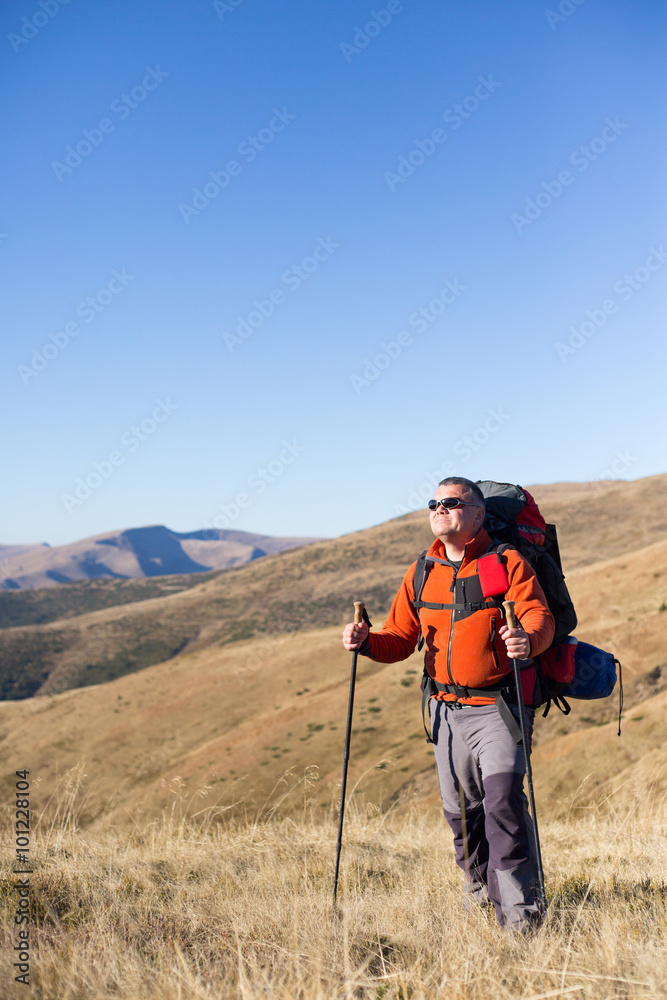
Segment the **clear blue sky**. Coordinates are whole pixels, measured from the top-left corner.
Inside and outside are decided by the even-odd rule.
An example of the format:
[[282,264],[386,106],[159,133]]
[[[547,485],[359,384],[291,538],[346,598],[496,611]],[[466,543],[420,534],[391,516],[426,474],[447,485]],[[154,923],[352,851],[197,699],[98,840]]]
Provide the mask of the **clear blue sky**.
[[63,543],[113,529],[159,523],[184,532],[211,524],[272,534],[335,535],[383,521],[425,497],[439,472],[525,483],[641,476],[665,471],[665,291],[667,284],[664,127],[665,4],[616,0],[493,3],[434,0],[248,0],[177,2],[23,0],[2,5],[4,156],[0,221],[3,290],[2,375],[4,504],[0,543]]

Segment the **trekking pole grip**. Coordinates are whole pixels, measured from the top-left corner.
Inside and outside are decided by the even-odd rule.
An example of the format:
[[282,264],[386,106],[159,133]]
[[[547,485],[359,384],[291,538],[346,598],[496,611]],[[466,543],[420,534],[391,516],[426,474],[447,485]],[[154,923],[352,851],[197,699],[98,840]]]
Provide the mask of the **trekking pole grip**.
[[510,628],[517,628],[517,622],[514,608],[516,602],[508,600],[503,602],[507,623]]
[[354,602],[354,623],[359,624],[363,622],[363,615],[365,607],[364,602]]

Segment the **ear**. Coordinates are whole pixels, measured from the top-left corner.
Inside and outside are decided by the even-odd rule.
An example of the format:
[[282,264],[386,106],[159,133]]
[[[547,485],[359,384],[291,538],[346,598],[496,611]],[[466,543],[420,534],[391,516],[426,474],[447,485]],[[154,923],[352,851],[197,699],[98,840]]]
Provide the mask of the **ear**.
[[477,508],[477,512],[475,520],[475,528],[479,528],[483,525],[485,518],[485,509],[481,508]]

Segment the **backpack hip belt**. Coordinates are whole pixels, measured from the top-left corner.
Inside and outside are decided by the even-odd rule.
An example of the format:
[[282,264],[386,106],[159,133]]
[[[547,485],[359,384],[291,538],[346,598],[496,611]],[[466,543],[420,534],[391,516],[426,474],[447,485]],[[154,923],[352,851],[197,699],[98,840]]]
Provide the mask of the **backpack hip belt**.
[[495,693],[495,705],[512,738],[516,745],[521,745],[522,739],[520,729],[517,721],[509,706],[505,692],[513,683],[513,674],[508,674],[499,680],[483,688],[470,688],[465,686],[444,684],[437,681],[425,672],[423,676],[421,685],[422,693],[422,717],[427,743],[433,742],[426,725],[425,710],[430,701],[438,692],[451,694],[455,695],[456,701],[445,701],[445,704],[462,708],[458,698],[487,697]]

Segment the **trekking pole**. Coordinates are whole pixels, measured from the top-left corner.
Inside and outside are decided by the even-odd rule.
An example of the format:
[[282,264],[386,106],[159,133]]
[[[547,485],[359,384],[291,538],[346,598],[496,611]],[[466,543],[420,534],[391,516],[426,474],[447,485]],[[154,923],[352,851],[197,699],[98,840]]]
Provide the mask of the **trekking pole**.
[[[530,806],[533,823],[534,842],[542,909],[546,912],[546,899],[544,877],[540,844],[535,802],[531,760],[527,731],[520,671],[520,664],[527,662],[513,657],[512,661],[516,688],[520,727],[524,752],[527,779],[528,783]],[[507,623],[510,628],[517,628],[517,621],[514,610],[514,601],[504,601],[503,606],[505,611]]]
[[[336,853],[336,858],[333,893],[334,914],[335,912],[342,840],[342,836],[344,816],[346,787],[351,735],[354,697],[358,651],[354,649],[352,659],[345,744],[341,796]],[[363,621],[364,607],[364,602],[355,602],[354,624],[359,624]]]

